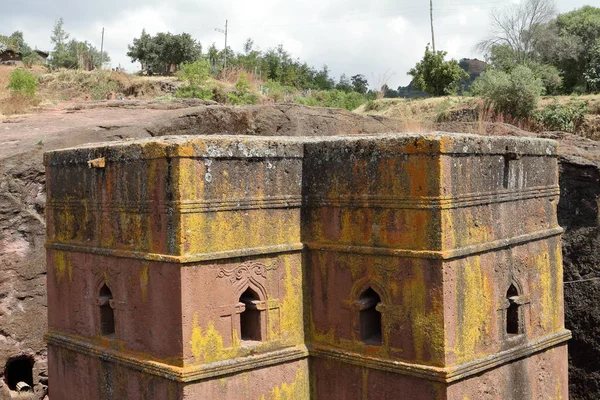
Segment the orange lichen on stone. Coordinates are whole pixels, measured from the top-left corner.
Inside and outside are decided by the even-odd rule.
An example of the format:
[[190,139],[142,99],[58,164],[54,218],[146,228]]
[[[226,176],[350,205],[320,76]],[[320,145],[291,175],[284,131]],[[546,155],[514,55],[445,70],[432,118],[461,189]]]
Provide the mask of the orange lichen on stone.
[[[48,266],[50,378],[58,382],[57,397],[80,392],[84,397],[155,398],[250,398],[266,400],[391,398],[408,392],[414,399],[474,399],[481,395],[481,385],[493,385],[493,398],[566,398],[567,381],[565,341],[569,336],[563,325],[560,232],[556,217],[557,190],[555,145],[550,141],[432,133],[422,134],[304,138],[208,136],[166,137],[51,152],[45,156],[48,175]],[[87,161],[104,158],[104,168],[87,168]],[[63,379],[67,372],[76,379]]]

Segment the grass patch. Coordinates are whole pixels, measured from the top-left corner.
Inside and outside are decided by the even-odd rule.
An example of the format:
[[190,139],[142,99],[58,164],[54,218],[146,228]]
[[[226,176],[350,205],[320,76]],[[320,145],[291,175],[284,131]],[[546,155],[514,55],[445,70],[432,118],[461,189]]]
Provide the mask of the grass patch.
[[28,95],[20,93],[13,93],[7,97],[0,100],[0,114],[7,115],[27,114],[35,106],[39,105],[40,101],[38,97]]

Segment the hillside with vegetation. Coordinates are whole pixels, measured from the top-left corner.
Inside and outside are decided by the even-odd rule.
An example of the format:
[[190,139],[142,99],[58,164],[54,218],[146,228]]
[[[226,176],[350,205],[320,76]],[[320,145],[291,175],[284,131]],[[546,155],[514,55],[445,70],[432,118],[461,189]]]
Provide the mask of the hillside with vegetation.
[[[57,21],[50,35],[54,48],[45,65],[27,43],[21,31],[0,37],[0,49],[9,49],[21,55],[22,66],[0,66],[0,113],[4,117],[73,101],[125,99],[156,99],[167,101],[177,98],[195,98],[230,105],[277,103],[289,103],[340,108],[404,119],[407,126],[428,130],[436,123],[446,121],[479,122],[507,122],[532,131],[559,130],[579,133],[596,139],[598,132],[598,104],[595,95],[600,91],[600,8],[589,6],[558,15],[551,0],[528,0],[492,14],[489,36],[480,41],[478,48],[485,56],[485,62],[477,59],[448,60],[446,51],[426,48],[422,59],[407,74],[413,78],[408,87],[389,88],[385,75],[375,86],[359,72],[334,78],[326,65],[316,68],[291,55],[282,45],[265,50],[258,48],[252,39],[248,39],[239,53],[229,47],[218,50],[214,44],[206,48],[188,33],[175,34],[160,32],[152,36],[144,31],[130,42],[127,55],[141,66],[138,74],[127,74],[120,68],[103,68],[110,59],[109,55],[86,42],[70,37],[61,18]],[[416,103],[413,97],[429,97]]]

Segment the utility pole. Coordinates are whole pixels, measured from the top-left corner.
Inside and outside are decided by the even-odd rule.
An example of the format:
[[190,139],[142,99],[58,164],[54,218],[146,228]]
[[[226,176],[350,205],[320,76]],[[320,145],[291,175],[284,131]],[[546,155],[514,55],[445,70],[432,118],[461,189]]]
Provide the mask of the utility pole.
[[225,37],[224,58],[224,68],[226,68],[227,64],[227,45],[228,25],[228,20],[226,19],[225,29],[215,28],[215,32],[216,31],[223,33],[224,33]]
[[432,0],[430,0],[430,16],[431,26],[432,44],[432,48],[435,55],[435,41],[434,36],[433,17],[433,11]]
[[100,55],[100,60],[101,64],[100,69],[102,69],[103,65],[103,50],[104,32],[104,26],[102,29],[101,50]]

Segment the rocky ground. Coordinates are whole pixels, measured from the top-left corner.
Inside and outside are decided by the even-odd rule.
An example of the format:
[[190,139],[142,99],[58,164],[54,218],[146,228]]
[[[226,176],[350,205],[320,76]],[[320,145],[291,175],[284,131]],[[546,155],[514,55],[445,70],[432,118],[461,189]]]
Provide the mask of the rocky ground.
[[[232,134],[269,135],[356,134],[401,131],[407,126],[400,121],[376,116],[362,116],[341,110],[312,108],[294,105],[253,106],[232,108],[199,101],[110,101],[75,105],[47,110],[39,114],[0,121],[0,377],[0,399],[9,396],[5,381],[6,363],[35,361],[33,375],[35,398],[43,398],[47,389],[46,356],[43,335],[46,329],[45,271],[44,240],[45,228],[44,219],[45,195],[42,156],[45,151],[86,143],[177,134]],[[571,399],[600,399],[600,281],[593,279],[600,276],[600,231],[599,222],[600,176],[600,143],[562,132],[546,132],[537,135],[558,140],[561,144],[560,170],[561,200],[559,207],[559,221],[566,230],[563,241],[566,313],[566,327],[573,330],[574,338],[569,344]],[[504,124],[486,124],[485,133],[497,135],[534,135]],[[481,126],[476,123],[448,123],[437,126],[439,130],[459,132],[481,132]]]

